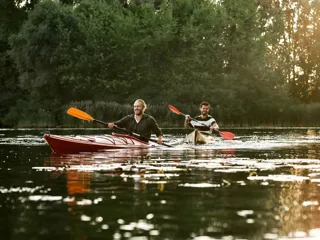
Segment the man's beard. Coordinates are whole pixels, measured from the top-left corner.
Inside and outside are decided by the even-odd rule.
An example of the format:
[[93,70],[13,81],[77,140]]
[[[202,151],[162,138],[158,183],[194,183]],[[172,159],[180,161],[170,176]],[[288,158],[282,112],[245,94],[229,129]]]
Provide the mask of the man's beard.
[[140,116],[144,113],[142,111],[138,111],[134,113],[136,114],[134,115]]

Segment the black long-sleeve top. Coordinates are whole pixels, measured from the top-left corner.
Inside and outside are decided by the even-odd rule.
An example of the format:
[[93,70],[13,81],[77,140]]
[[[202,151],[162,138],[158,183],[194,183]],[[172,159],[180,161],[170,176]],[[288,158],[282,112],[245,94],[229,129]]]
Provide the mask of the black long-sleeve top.
[[114,124],[121,128],[123,128],[127,129],[127,130],[138,134],[142,136],[138,138],[140,139],[147,142],[149,137],[150,138],[152,133],[156,133],[157,137],[162,136],[162,132],[158,125],[156,121],[152,116],[145,114],[143,114],[143,115],[139,122],[137,123],[134,117],[134,114],[130,114],[132,115],[128,115],[121,119],[115,122]]

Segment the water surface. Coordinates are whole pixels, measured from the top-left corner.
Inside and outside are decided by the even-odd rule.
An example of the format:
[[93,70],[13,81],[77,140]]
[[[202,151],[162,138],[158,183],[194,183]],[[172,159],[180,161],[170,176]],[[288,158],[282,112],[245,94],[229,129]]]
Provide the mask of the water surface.
[[[182,144],[169,148],[160,146],[146,150],[115,150],[92,154],[86,153],[67,155],[53,154],[42,138],[43,130],[0,131],[0,237],[6,239],[197,239],[320,239],[320,208],[319,201],[320,179],[320,149],[318,132],[305,129],[291,130],[235,130],[236,138],[232,141],[225,141],[218,138],[213,142],[205,145],[197,146]],[[66,135],[80,134],[87,135],[97,135],[97,130],[88,131],[56,130],[51,133]],[[184,133],[166,131],[165,139],[170,143],[183,139]]]

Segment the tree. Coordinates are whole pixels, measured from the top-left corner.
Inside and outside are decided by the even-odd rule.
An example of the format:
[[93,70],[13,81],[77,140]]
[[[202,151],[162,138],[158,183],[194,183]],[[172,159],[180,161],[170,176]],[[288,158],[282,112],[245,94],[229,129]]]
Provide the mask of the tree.
[[29,11],[33,9],[34,5],[39,1],[37,0],[27,1],[24,5],[22,1],[2,0],[0,3],[0,71],[0,85],[2,86],[0,92],[0,127],[2,124],[3,118],[7,113],[12,105],[19,99],[24,97],[24,92],[20,89],[19,84],[19,74],[14,63],[10,57],[9,52],[10,50],[9,39],[11,35],[17,33],[21,25],[25,20]]
[[[30,108],[38,109],[40,107],[44,108],[50,106],[54,109],[53,113],[59,110],[59,106],[64,103],[70,101],[68,92],[70,87],[67,83],[60,81],[57,71],[58,67],[63,64],[64,58],[71,44],[82,38],[77,35],[77,25],[75,20],[71,13],[72,8],[52,1],[45,1],[38,4],[32,12],[30,12],[28,20],[23,25],[20,31],[16,34],[12,35],[10,42],[12,47],[11,56],[18,68],[20,75],[20,85],[28,94],[28,101],[32,100],[35,105]],[[36,113],[37,111],[29,111]]]

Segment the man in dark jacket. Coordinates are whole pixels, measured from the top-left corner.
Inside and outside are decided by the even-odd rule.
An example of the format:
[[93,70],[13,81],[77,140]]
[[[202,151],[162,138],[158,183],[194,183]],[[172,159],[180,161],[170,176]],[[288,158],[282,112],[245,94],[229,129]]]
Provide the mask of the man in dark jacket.
[[146,104],[143,99],[139,99],[134,102],[134,114],[128,115],[121,119],[113,123],[108,123],[108,128],[112,128],[115,126],[122,128],[124,128],[129,131],[139,134],[142,137],[139,137],[141,140],[147,142],[150,138],[152,133],[155,133],[158,138],[157,142],[158,144],[162,144],[162,133],[155,119],[151,116],[144,113],[146,109]]

